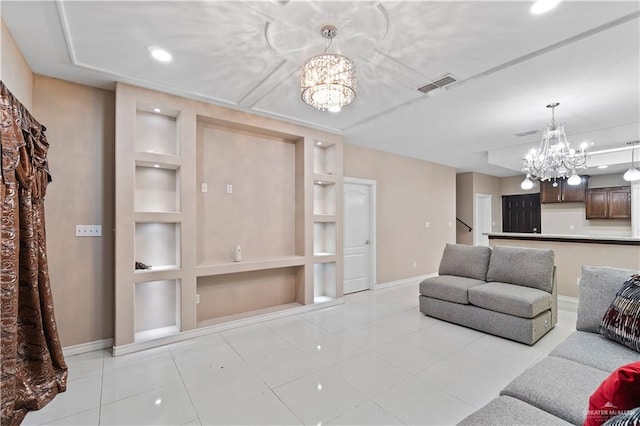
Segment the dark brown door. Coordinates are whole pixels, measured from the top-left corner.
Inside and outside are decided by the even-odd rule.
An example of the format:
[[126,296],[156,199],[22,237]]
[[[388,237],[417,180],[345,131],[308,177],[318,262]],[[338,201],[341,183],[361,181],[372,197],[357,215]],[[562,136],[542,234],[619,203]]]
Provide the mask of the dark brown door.
[[530,233],[541,233],[541,219],[540,194],[527,194],[523,195],[502,196],[503,212],[503,232]]

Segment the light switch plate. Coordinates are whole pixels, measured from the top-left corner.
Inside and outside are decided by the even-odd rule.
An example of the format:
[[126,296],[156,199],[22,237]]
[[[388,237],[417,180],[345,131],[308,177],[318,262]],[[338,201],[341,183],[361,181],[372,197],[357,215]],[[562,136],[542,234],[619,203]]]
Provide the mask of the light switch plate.
[[101,237],[101,225],[76,225],[76,234],[75,232],[76,237]]

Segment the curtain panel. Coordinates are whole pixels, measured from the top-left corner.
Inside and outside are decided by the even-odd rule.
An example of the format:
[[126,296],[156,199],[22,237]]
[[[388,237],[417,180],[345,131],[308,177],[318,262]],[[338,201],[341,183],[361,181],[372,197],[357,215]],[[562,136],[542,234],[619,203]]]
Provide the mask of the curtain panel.
[[46,128],[36,120],[0,81],[0,105],[1,113],[0,132],[2,167],[0,191],[1,213],[0,328],[0,362],[1,426],[19,424],[28,411],[42,408],[58,394],[66,390],[67,370],[56,325],[47,263],[44,201],[47,185],[51,180],[47,160],[48,143],[45,134]]

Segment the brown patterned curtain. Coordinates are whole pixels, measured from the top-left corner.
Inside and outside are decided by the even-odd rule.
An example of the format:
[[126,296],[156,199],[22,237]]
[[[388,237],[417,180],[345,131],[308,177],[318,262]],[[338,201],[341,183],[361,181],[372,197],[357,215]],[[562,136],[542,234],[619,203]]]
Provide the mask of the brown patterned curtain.
[[0,134],[2,164],[1,195],[1,226],[0,359],[1,425],[20,424],[28,411],[42,408],[59,393],[66,391],[67,371],[56,326],[47,265],[44,202],[47,184],[51,181],[47,161],[48,144],[44,133],[46,128],[37,122],[0,80],[0,107],[1,111]]

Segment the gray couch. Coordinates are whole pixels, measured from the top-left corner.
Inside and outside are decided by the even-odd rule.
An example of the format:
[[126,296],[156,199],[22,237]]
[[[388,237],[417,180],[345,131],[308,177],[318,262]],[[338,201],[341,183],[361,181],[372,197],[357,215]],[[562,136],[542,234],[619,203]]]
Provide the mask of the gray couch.
[[527,344],[532,345],[554,327],[557,321],[557,299],[553,250],[498,246],[494,248],[453,244],[446,244],[437,276],[423,280],[420,284],[419,310],[426,315]]
[[599,334],[600,323],[608,307],[623,284],[635,271],[604,267],[583,266],[580,282],[576,331],[570,335],[545,358],[524,372],[501,391],[500,396],[459,423],[464,426],[479,425],[497,426],[502,425],[582,425],[586,416],[590,397],[604,379],[619,366],[640,361],[640,354]]

